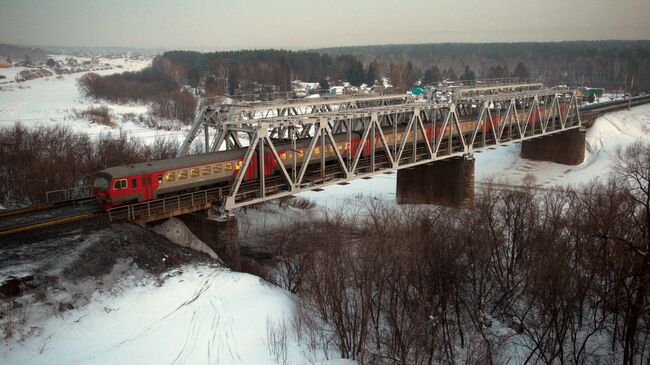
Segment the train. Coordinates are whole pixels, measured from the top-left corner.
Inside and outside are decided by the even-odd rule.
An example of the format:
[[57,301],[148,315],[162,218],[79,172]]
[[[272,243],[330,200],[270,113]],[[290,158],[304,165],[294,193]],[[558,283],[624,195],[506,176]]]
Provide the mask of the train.
[[[234,180],[242,166],[247,148],[239,148],[230,150],[134,164],[107,168],[96,174],[93,184],[93,192],[101,206],[107,209],[121,205],[148,201],[180,194],[192,191],[219,186],[226,186]],[[292,167],[295,153],[297,168],[304,163],[303,158],[310,145],[311,139],[303,139],[296,142],[295,150],[291,142],[276,143],[275,147],[283,164],[287,168]],[[347,132],[332,135],[342,156],[355,156],[361,142],[362,134],[354,133],[349,141]],[[279,173],[280,167],[270,151],[264,154],[264,176],[270,176]],[[397,138],[398,143],[402,141],[405,127],[401,126],[396,131],[392,126],[383,129],[386,141],[391,146]],[[321,161],[321,153],[325,154],[325,161],[335,160],[336,156],[332,147],[329,143],[325,151],[321,151],[319,146],[315,147],[309,163]],[[251,160],[243,181],[258,179],[258,157],[256,153]],[[425,121],[425,131],[430,141],[434,134],[437,139],[443,131],[438,123],[435,127]],[[475,119],[460,121],[461,132],[465,134],[473,132],[475,127]],[[523,112],[518,115],[519,121],[529,117],[529,124],[534,125],[538,122],[536,113],[530,116]],[[371,154],[371,143],[365,143],[361,156],[366,157]],[[377,134],[375,148],[382,149],[382,145]],[[502,117],[492,116],[495,125],[501,122]],[[486,132],[491,131],[491,123],[486,123],[484,127]],[[418,133],[418,140],[423,141],[422,133]],[[448,124],[445,134],[450,130]],[[545,111],[540,107],[542,115]]]

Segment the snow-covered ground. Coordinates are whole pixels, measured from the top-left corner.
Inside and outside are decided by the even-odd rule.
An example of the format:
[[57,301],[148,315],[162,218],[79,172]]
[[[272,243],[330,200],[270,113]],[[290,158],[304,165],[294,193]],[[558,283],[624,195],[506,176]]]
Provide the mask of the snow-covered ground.
[[[109,293],[96,294],[88,305],[82,309],[69,311],[42,324],[41,334],[24,342],[3,346],[0,352],[4,364],[163,364],[189,364],[208,363],[231,364],[274,364],[268,349],[264,344],[268,323],[282,323],[291,321],[293,301],[284,291],[265,283],[257,277],[212,267],[185,267],[171,273],[161,286],[152,281],[134,282],[127,276]],[[288,349],[292,363],[300,363],[301,348],[295,340],[289,338]]]
[[[82,95],[78,87],[77,80],[87,72],[56,75],[21,82],[12,82],[0,84],[0,127],[10,126],[19,121],[25,126],[54,125],[66,125],[74,131],[86,133],[92,137],[96,137],[103,133],[113,133],[126,132],[131,136],[142,139],[145,143],[152,142],[159,136],[168,136],[182,141],[186,131],[168,131],[150,128],[137,122],[137,116],[148,114],[148,105],[136,103],[128,104],[121,104],[90,100]],[[106,70],[92,71],[102,75],[140,70],[150,65],[152,60],[120,58],[100,58],[99,62],[109,64],[111,68]],[[107,106],[116,125],[113,127],[96,124],[85,118],[76,116],[74,111],[81,112],[89,108],[89,107]],[[6,76],[5,82],[12,81],[18,73],[27,68],[23,67],[0,68],[0,75]],[[79,58],[78,62],[82,62],[86,59]],[[53,57],[58,60],[63,56]]]

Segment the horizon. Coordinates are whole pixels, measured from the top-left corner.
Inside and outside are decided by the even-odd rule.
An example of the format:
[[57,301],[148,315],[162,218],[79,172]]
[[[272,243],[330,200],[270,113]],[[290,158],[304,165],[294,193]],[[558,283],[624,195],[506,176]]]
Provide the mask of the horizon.
[[313,0],[297,2],[277,0],[260,3],[245,0],[236,2],[193,0],[183,2],[146,0],[133,3],[118,0],[94,1],[73,0],[43,4],[36,0],[9,0],[0,4],[0,43],[39,45],[50,47],[124,47],[146,49],[279,49],[301,50],[366,45],[405,44],[549,42],[610,39],[643,40],[650,34],[650,23],[646,20],[650,10],[650,2],[631,0],[612,2],[608,0],[576,0],[569,3],[559,0],[550,0],[544,3],[522,3],[516,0],[503,0],[496,11],[494,4],[477,0],[467,0],[461,3],[450,0],[421,1],[407,0],[398,3],[388,0],[362,0],[351,2],[332,0],[325,3]]
[[90,49],[95,48],[145,50],[150,51],[154,50],[171,51],[192,51],[204,53],[216,52],[270,50],[280,50],[297,52],[304,51],[314,51],[344,48],[381,47],[404,46],[433,45],[469,45],[473,44],[480,45],[509,44],[546,44],[569,43],[628,42],[628,43],[643,42],[650,42],[650,37],[645,39],[600,39],[588,40],[584,39],[553,41],[528,41],[498,42],[435,42],[413,43],[395,43],[373,44],[359,44],[339,46],[332,46],[308,49],[304,48],[273,47],[259,48],[227,48],[189,47],[164,47],[160,46],[144,47],[114,45],[106,46],[99,46],[93,45],[85,46],[50,44],[23,44],[0,42],[0,45],[5,45],[36,49],[53,48]]

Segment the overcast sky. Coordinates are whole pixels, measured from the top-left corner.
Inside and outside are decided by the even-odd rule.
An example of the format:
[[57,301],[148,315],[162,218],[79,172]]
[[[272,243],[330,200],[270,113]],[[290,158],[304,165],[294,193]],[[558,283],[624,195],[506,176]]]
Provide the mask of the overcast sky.
[[650,39],[650,0],[426,0],[234,0],[230,1],[188,0],[179,1],[159,0],[0,0],[0,42],[31,45],[152,47],[198,49],[277,48],[313,48],[333,46],[402,43],[548,41],[614,39]]

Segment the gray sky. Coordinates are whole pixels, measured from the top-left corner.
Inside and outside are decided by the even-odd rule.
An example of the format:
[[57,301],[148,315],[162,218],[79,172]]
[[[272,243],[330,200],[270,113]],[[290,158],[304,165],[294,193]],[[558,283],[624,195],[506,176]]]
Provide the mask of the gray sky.
[[546,0],[542,1],[504,0],[278,0],[236,0],[228,1],[212,0],[157,1],[151,0],[0,0],[0,42],[33,45],[154,47],[193,49],[272,48],[312,48],[333,46],[400,43],[478,42],[545,41],[614,39],[650,39],[650,0]]

